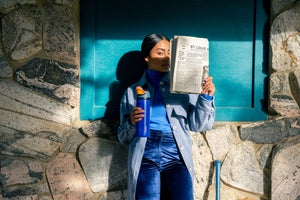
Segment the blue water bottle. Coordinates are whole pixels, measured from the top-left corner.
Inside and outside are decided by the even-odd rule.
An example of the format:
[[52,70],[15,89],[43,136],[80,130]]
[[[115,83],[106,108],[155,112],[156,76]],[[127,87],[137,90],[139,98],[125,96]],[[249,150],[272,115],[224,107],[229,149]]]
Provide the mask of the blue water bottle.
[[136,124],[136,135],[139,137],[149,137],[150,135],[150,95],[148,91],[144,91],[141,87],[138,86],[136,89],[137,95],[137,107],[139,107],[144,110],[144,116],[140,122],[139,120]]

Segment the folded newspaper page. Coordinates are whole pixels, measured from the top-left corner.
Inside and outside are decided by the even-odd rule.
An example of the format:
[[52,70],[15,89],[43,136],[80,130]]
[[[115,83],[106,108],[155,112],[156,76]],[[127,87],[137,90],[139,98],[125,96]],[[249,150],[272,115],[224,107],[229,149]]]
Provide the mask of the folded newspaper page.
[[205,80],[209,75],[209,44],[208,39],[204,38],[191,37],[187,36],[175,36],[170,42],[170,91],[173,93],[189,93],[200,94],[202,90],[202,87],[205,82]]

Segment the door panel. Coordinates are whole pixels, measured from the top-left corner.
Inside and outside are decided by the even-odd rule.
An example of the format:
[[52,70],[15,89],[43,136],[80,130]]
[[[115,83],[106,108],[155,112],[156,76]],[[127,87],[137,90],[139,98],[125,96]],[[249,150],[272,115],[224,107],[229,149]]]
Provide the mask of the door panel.
[[[208,1],[188,0],[183,3],[169,0],[163,1],[152,1],[147,3],[137,0],[126,1],[116,0],[109,1],[90,1],[93,6],[85,4],[80,6],[83,10],[81,20],[82,27],[81,42],[85,38],[89,37],[92,44],[90,52],[94,54],[86,57],[81,53],[81,79],[82,83],[81,108],[81,119],[114,118],[119,119],[119,102],[124,90],[141,76],[145,66],[142,60],[139,56],[140,46],[143,38],[150,33],[161,33],[171,38],[175,35],[182,35],[208,38],[210,47],[210,75],[214,77],[214,82],[216,87],[215,102],[217,109],[216,121],[233,121],[258,120],[267,117],[264,113],[255,108],[254,97],[255,91],[260,91],[256,98],[263,98],[263,91],[254,87],[262,88],[264,83],[254,85],[255,72],[260,70],[255,69],[257,57],[262,56],[254,54],[257,50],[256,41],[257,32],[256,23],[257,12],[263,12],[263,9],[257,9],[255,0],[235,0],[231,1],[219,0]],[[87,59],[95,59],[92,65],[88,66],[84,63],[92,63]],[[83,49],[87,52],[88,47],[83,43]],[[83,30],[86,26],[93,33]],[[93,92],[86,97],[86,91]],[[93,9],[88,13],[84,13],[89,9]],[[257,114],[251,114],[249,118],[249,112]],[[87,24],[86,19],[90,19]]]

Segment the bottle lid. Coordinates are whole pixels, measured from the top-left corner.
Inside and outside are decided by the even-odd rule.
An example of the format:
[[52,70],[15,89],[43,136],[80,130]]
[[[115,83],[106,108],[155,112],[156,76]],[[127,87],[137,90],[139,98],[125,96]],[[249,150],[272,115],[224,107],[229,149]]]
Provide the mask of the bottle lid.
[[143,90],[143,88],[139,86],[137,86],[136,89],[136,91],[138,98],[149,99],[150,97],[150,93],[147,91]]

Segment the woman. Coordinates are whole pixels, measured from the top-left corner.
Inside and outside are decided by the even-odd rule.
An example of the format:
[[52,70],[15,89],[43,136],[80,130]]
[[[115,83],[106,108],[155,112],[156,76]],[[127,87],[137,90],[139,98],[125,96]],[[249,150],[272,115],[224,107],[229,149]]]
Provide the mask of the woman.
[[[194,173],[192,157],[192,146],[189,131],[199,132],[211,129],[214,121],[215,112],[213,96],[216,88],[212,82],[212,77],[208,77],[205,84],[201,95],[191,94],[180,94],[170,93],[169,89],[170,85],[169,62],[169,39],[165,36],[158,34],[150,34],[144,38],[141,49],[142,55],[147,63],[148,67],[142,78],[136,83],[130,86],[125,92],[121,101],[120,118],[120,126],[118,132],[118,136],[121,143],[125,144],[129,144],[128,167],[128,193],[127,198],[130,200],[157,200],[161,199],[184,200],[193,200],[193,190],[192,181]],[[145,90],[149,91],[151,96],[151,109],[150,126],[151,132],[148,138],[136,136],[135,124],[142,119],[144,110],[136,106],[136,100],[137,96],[134,89],[138,86],[140,86]]]

